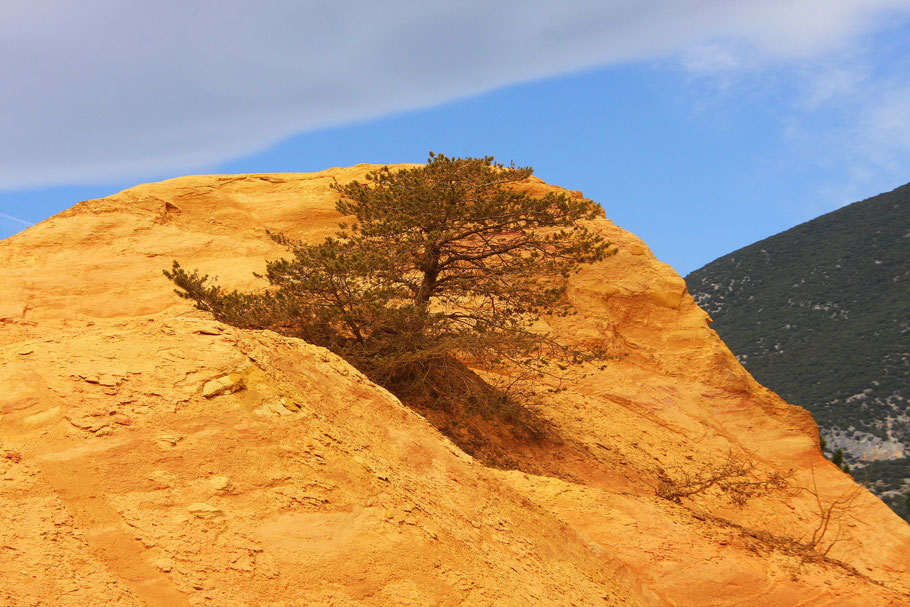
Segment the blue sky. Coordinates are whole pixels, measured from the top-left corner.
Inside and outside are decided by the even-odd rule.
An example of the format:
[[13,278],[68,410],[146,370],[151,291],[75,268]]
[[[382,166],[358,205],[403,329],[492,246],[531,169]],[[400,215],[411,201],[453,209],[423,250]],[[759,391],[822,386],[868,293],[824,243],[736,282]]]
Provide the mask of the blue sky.
[[240,2],[160,2],[154,10],[98,0],[51,19],[32,4],[14,0],[0,10],[0,58],[13,85],[0,95],[0,125],[9,136],[0,152],[0,239],[81,201],[106,195],[135,184],[191,173],[312,171],[364,162],[423,162],[429,150],[452,155],[494,155],[501,161],[533,166],[540,178],[584,193],[604,206],[608,217],[642,237],[659,257],[683,275],[728,252],[836,208],[910,182],[910,0],[817,0],[719,2],[714,0],[567,2],[557,12],[543,3],[461,4],[396,3],[403,10],[372,13],[369,2],[269,2],[253,15]]

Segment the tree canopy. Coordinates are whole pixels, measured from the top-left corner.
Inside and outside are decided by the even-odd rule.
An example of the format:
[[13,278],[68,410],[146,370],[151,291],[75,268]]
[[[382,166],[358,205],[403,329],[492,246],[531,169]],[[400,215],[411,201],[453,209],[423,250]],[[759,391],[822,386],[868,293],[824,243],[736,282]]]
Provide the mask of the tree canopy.
[[340,196],[336,209],[348,218],[336,235],[318,244],[303,243],[281,234],[270,234],[273,239],[289,249],[291,257],[268,262],[265,277],[271,287],[256,293],[227,292],[204,275],[186,271],[176,262],[166,274],[181,289],[176,292],[224,322],[246,328],[269,329],[330,348],[397,395],[437,398],[460,382],[469,393],[480,384],[467,367],[532,369],[552,358],[577,356],[580,352],[530,329],[542,314],[567,314],[573,312],[566,296],[566,279],[582,264],[596,262],[613,252],[610,243],[585,225],[603,212],[593,201],[559,192],[534,197],[515,185],[531,176],[532,168],[501,165],[492,158],[454,158],[431,153],[426,166],[396,170],[385,167],[367,174],[364,181],[333,185]]

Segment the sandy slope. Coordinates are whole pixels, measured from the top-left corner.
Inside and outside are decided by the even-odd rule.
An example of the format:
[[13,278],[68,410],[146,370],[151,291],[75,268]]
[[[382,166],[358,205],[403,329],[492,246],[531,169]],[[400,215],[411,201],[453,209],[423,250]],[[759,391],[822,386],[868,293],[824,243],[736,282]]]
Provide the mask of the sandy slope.
[[[265,227],[309,240],[332,232],[336,219],[330,183],[360,177],[370,167],[360,166],[311,174],[199,176],[140,186],[108,198],[83,203],[0,244],[0,598],[3,605],[674,605],[899,605],[910,603],[910,528],[866,491],[835,516],[822,547],[848,567],[790,552],[781,538],[807,539],[820,522],[819,503],[807,490],[815,480],[822,507],[853,489],[853,482],[818,454],[815,425],[804,410],[788,405],[754,382],[722,345],[672,269],[655,260],[643,242],[604,219],[596,223],[619,247],[621,253],[575,277],[571,294],[582,314],[552,323],[555,330],[571,338],[605,343],[618,355],[604,370],[578,369],[565,392],[547,395],[539,409],[553,437],[546,447],[511,445],[509,470],[489,468],[465,454],[428,423],[333,355],[300,341],[218,325],[177,298],[161,272],[174,259],[218,276],[227,285],[252,287],[251,273],[282,252],[264,234]],[[758,474],[789,473],[793,488],[735,506],[716,490],[675,503],[654,496],[660,470],[673,476],[721,462],[730,454],[754,464]],[[541,191],[549,187],[535,180],[526,187]]]

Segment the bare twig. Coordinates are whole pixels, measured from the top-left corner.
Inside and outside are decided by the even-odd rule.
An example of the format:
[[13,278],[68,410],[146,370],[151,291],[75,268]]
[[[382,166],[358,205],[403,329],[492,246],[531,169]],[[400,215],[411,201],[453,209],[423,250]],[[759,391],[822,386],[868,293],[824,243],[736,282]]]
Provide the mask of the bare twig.
[[750,499],[765,495],[774,490],[783,490],[789,487],[789,475],[785,476],[776,471],[764,476],[756,475],[754,463],[736,457],[730,452],[722,464],[707,462],[698,470],[693,473],[679,467],[673,476],[663,474],[656,489],[657,496],[679,503],[682,498],[704,493],[714,486],[726,495],[731,502],[738,505],[744,505]]

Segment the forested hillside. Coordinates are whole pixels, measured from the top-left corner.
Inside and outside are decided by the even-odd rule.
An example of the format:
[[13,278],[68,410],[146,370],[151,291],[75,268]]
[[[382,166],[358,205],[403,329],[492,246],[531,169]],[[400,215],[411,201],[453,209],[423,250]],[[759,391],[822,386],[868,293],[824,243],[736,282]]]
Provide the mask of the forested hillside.
[[839,209],[720,258],[685,277],[689,290],[699,305],[715,319],[712,325],[754,377],[790,402],[804,406],[814,414],[830,454],[840,448],[856,479],[865,482],[900,514],[910,521],[905,495],[910,489],[910,314],[910,183],[892,191]]

